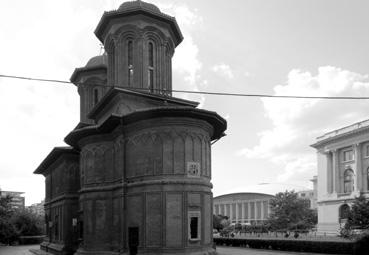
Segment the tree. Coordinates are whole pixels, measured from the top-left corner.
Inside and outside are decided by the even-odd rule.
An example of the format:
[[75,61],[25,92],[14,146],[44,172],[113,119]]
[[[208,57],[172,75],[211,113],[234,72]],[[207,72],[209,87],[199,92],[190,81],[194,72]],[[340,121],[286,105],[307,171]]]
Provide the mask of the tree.
[[11,218],[12,216],[13,210],[10,204],[11,200],[11,196],[8,196],[4,197],[0,197],[0,243],[6,244],[10,244],[14,242],[17,238],[17,232],[14,226],[11,222]]
[[369,230],[369,200],[366,200],[366,199],[362,194],[358,197],[356,197],[350,209],[348,210],[347,215],[347,220],[343,228],[341,228],[340,233],[341,236],[347,238],[356,237],[357,233],[356,234],[355,229],[361,229],[366,230],[366,235],[369,235],[368,228]]
[[356,197],[349,212],[348,217],[347,224],[351,227],[363,229],[368,229],[369,227],[369,200],[367,200],[362,194],[358,197]]
[[228,218],[227,216],[219,215],[213,215],[213,228],[218,230],[218,231],[222,230],[225,226],[226,222],[229,223],[227,222]]
[[21,236],[34,236],[43,234],[43,226],[44,222],[43,217],[32,212],[27,210],[17,210],[12,217],[11,221],[13,225],[14,225],[16,229],[18,234]]
[[270,204],[271,213],[269,217],[268,222],[272,230],[297,231],[307,231],[311,229],[316,225],[317,221],[317,216],[315,211],[310,209],[309,204],[304,200],[298,198],[297,193],[293,191],[288,191],[277,193],[273,199],[271,199]]

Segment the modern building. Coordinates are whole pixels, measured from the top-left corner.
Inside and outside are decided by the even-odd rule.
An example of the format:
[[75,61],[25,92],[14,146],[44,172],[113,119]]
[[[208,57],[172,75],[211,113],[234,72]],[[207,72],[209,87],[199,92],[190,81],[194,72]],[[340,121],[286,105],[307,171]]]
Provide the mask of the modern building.
[[317,149],[318,177],[317,175],[318,198],[318,231],[322,233],[331,234],[336,234],[346,221],[347,216],[347,212],[354,198],[362,194],[369,199],[369,119],[325,134],[317,138],[316,142],[311,146]]
[[213,210],[215,215],[220,215],[228,217],[232,224],[240,223],[241,224],[262,224],[268,218],[270,211],[269,202],[274,196],[266,194],[258,193],[232,193],[214,197],[213,202]]
[[10,204],[12,208],[17,209],[24,209],[25,207],[25,197],[21,196],[25,193],[24,192],[12,191],[6,191],[0,190],[0,197],[5,197],[9,196],[11,199]]
[[138,254],[214,254],[212,229],[211,142],[224,136],[226,121],[216,113],[196,108],[199,103],[172,97],[172,58],[176,47],[184,40],[175,18],[162,13],[155,5],[140,1],[124,2],[117,10],[104,13],[95,31],[96,36],[104,46],[106,54],[92,58],[84,67],[75,69],[70,80],[77,86],[80,97],[80,123],[64,140],[70,147],[55,147],[34,172],[45,176],[45,217],[47,221],[47,237],[40,248],[55,254],[99,255]]

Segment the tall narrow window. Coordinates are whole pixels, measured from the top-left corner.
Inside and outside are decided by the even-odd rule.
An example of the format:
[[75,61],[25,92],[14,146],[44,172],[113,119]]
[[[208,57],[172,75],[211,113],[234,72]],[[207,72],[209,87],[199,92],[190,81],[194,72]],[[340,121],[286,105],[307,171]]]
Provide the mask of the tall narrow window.
[[344,173],[344,193],[351,193],[353,191],[354,187],[354,180],[353,176],[354,174],[352,170],[351,169],[347,169]]
[[99,100],[99,96],[98,89],[95,88],[93,93],[94,101],[93,100],[94,104],[95,106],[97,104]]
[[148,47],[148,59],[148,86],[150,90],[150,92],[153,92],[154,86],[154,47],[152,42],[149,42]]
[[128,41],[127,51],[128,59],[128,86],[130,87],[132,85],[133,81],[133,43],[130,39],[130,41]]
[[191,217],[190,222],[190,238],[193,239],[198,239],[198,217]]
[[201,215],[199,211],[193,211],[188,213],[188,228],[189,240],[196,241],[200,240],[201,238],[201,227],[200,229],[201,223]]

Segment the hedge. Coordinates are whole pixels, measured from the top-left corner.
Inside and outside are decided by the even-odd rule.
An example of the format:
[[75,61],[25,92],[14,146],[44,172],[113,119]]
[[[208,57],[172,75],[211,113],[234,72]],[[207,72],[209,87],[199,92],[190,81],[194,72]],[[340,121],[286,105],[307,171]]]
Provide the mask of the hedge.
[[23,245],[34,244],[40,244],[43,240],[45,236],[20,236],[19,239],[19,244]]
[[282,239],[256,239],[226,238],[214,238],[214,243],[217,245],[221,245],[242,247],[246,247],[258,249],[269,249],[286,251],[307,252],[319,253],[334,254],[353,254],[354,250],[355,242],[351,241],[344,242],[324,240],[302,240],[290,239],[286,240]]

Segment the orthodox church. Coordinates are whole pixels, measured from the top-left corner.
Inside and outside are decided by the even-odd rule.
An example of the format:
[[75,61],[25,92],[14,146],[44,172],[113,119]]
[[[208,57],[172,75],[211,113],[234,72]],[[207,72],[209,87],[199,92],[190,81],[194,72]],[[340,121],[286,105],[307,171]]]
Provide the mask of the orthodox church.
[[214,254],[212,232],[211,142],[224,136],[227,122],[216,113],[197,108],[199,103],[172,97],[172,58],[176,48],[183,40],[182,34],[174,17],[164,14],[155,5],[140,1],[124,2],[117,10],[105,12],[94,33],[104,46],[106,53],[91,59],[84,67],[76,68],[70,79],[77,87],[80,98],[80,123],[64,138],[69,147],[55,147],[33,173],[44,175],[46,192],[45,205],[45,216],[47,235],[41,246],[42,250],[55,254],[99,255],[138,254]]

